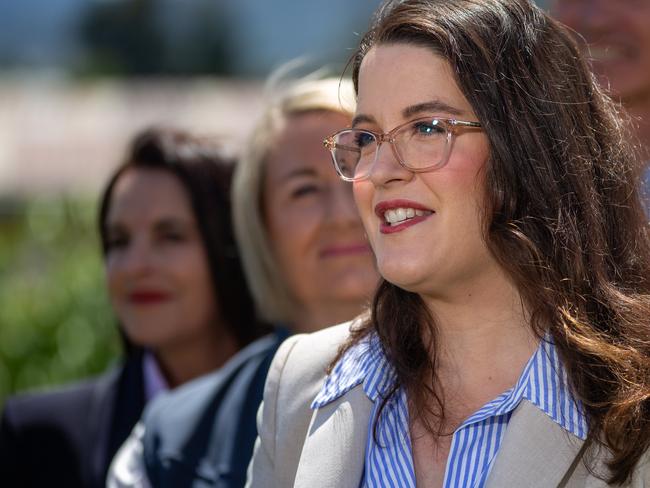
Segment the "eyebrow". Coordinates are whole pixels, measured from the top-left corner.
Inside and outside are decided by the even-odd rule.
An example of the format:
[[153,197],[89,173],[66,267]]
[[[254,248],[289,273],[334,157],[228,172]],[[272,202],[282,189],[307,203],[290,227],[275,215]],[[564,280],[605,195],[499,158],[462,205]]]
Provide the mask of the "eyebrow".
[[154,229],[157,231],[166,231],[171,229],[176,230],[186,230],[192,228],[192,223],[180,218],[174,217],[166,217],[154,223]]
[[[404,119],[408,119],[423,113],[444,113],[456,116],[460,116],[464,114],[463,111],[448,104],[440,100],[432,100],[409,106],[402,110],[402,116]],[[364,114],[358,114],[353,118],[351,128],[361,123],[373,123],[376,121],[372,116]]]
[[[170,217],[164,217],[158,220],[153,223],[153,228],[155,232],[165,231],[169,229],[179,229],[184,230],[193,227],[193,223],[182,218],[172,216]],[[124,221],[115,221],[113,222],[108,222],[106,229],[108,234],[115,233],[129,233],[130,231],[129,227]]]
[[363,114],[357,114],[352,120],[351,127],[355,128],[358,124],[363,123],[372,123],[375,121],[373,117]]
[[402,110],[402,116],[406,119],[425,112],[429,113],[432,112],[442,112],[447,114],[459,116],[464,112],[440,100],[433,100],[429,101],[409,106]]
[[306,168],[297,168],[292,170],[286,174],[282,176],[282,181],[286,181],[292,179],[292,178],[318,176],[317,172],[313,168],[309,168],[305,167]]

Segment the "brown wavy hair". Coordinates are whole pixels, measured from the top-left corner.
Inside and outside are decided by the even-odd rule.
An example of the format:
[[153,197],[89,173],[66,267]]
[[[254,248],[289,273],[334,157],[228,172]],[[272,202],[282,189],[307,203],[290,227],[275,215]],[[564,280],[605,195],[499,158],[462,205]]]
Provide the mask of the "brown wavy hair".
[[[406,0],[383,3],[353,59],[353,80],[357,91],[359,70],[366,53],[377,44],[403,43],[427,47],[450,62],[457,82],[483,126],[491,149],[486,174],[488,200],[483,215],[484,237],[490,251],[517,286],[530,317],[530,325],[540,338],[549,332],[567,371],[572,392],[585,406],[589,428],[588,443],[594,447],[603,444],[611,450],[609,482],[618,483],[628,480],[637,461],[650,444],[650,248],[648,229],[639,194],[639,166],[618,108],[602,92],[567,29],[526,0]],[[356,328],[336,359],[370,332],[376,331],[398,377],[392,393],[404,386],[415,407],[415,413],[434,434],[444,418],[442,395],[436,383],[436,323],[419,296],[383,280],[374,298],[369,318]],[[424,343],[423,337],[431,337],[432,344]]]

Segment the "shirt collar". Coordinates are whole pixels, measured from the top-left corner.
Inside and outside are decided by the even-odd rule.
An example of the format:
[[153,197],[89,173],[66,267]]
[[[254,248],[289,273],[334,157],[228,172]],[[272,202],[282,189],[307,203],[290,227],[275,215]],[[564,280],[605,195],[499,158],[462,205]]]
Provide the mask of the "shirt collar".
[[145,350],[143,357],[143,373],[144,377],[145,399],[148,402],[160,393],[169,390],[169,386],[166,380],[154,355],[151,351]]
[[[520,377],[514,387],[506,391],[485,405],[466,420],[463,425],[480,421],[488,417],[507,414],[516,408],[522,400],[527,400],[545,413],[565,430],[584,440],[587,435],[587,423],[582,404],[572,396],[568,383],[568,378],[549,335],[542,340],[524,368]],[[363,384],[364,391],[368,397],[373,402],[389,393],[396,376],[394,369],[387,360],[380,341],[376,333],[371,333],[346,352],[336,365],[312,403],[311,409],[319,408],[337,399],[359,384]]]
[[326,379],[322,388],[312,403],[312,409],[319,408],[335,400],[353,388],[362,383],[364,391],[373,402],[382,394],[388,392],[395,378],[395,373],[393,368],[387,360],[380,341],[376,333],[372,333],[361,339],[356,345],[346,351],[342,358],[337,362],[331,373]]

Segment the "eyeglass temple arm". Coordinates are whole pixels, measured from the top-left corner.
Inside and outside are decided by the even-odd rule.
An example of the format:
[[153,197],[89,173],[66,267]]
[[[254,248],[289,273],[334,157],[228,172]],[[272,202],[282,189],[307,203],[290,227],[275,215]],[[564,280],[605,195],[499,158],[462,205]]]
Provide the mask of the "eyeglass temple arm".
[[454,126],[475,127],[482,127],[481,123],[480,122],[462,121],[456,120],[452,120],[451,122]]
[[357,148],[350,146],[335,143],[333,139],[332,138],[328,138],[323,141],[324,146],[328,149],[330,150],[337,149],[342,149],[350,151],[359,153],[361,152],[359,148]]

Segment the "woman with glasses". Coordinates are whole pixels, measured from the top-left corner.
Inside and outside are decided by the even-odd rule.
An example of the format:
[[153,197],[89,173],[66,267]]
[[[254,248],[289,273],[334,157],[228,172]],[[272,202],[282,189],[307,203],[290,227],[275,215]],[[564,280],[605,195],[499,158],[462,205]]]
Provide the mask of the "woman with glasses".
[[637,189],[636,171],[614,106],[600,90],[569,33],[528,0],[394,0],[381,6],[352,63],[358,105],[351,126],[325,139],[339,176],[350,183],[383,280],[366,317],[310,335],[292,337],[280,348],[271,367],[258,426],[259,438],[250,470],[250,487],[513,487],[602,486],[607,483],[650,487],[647,448],[650,442],[650,244]]

